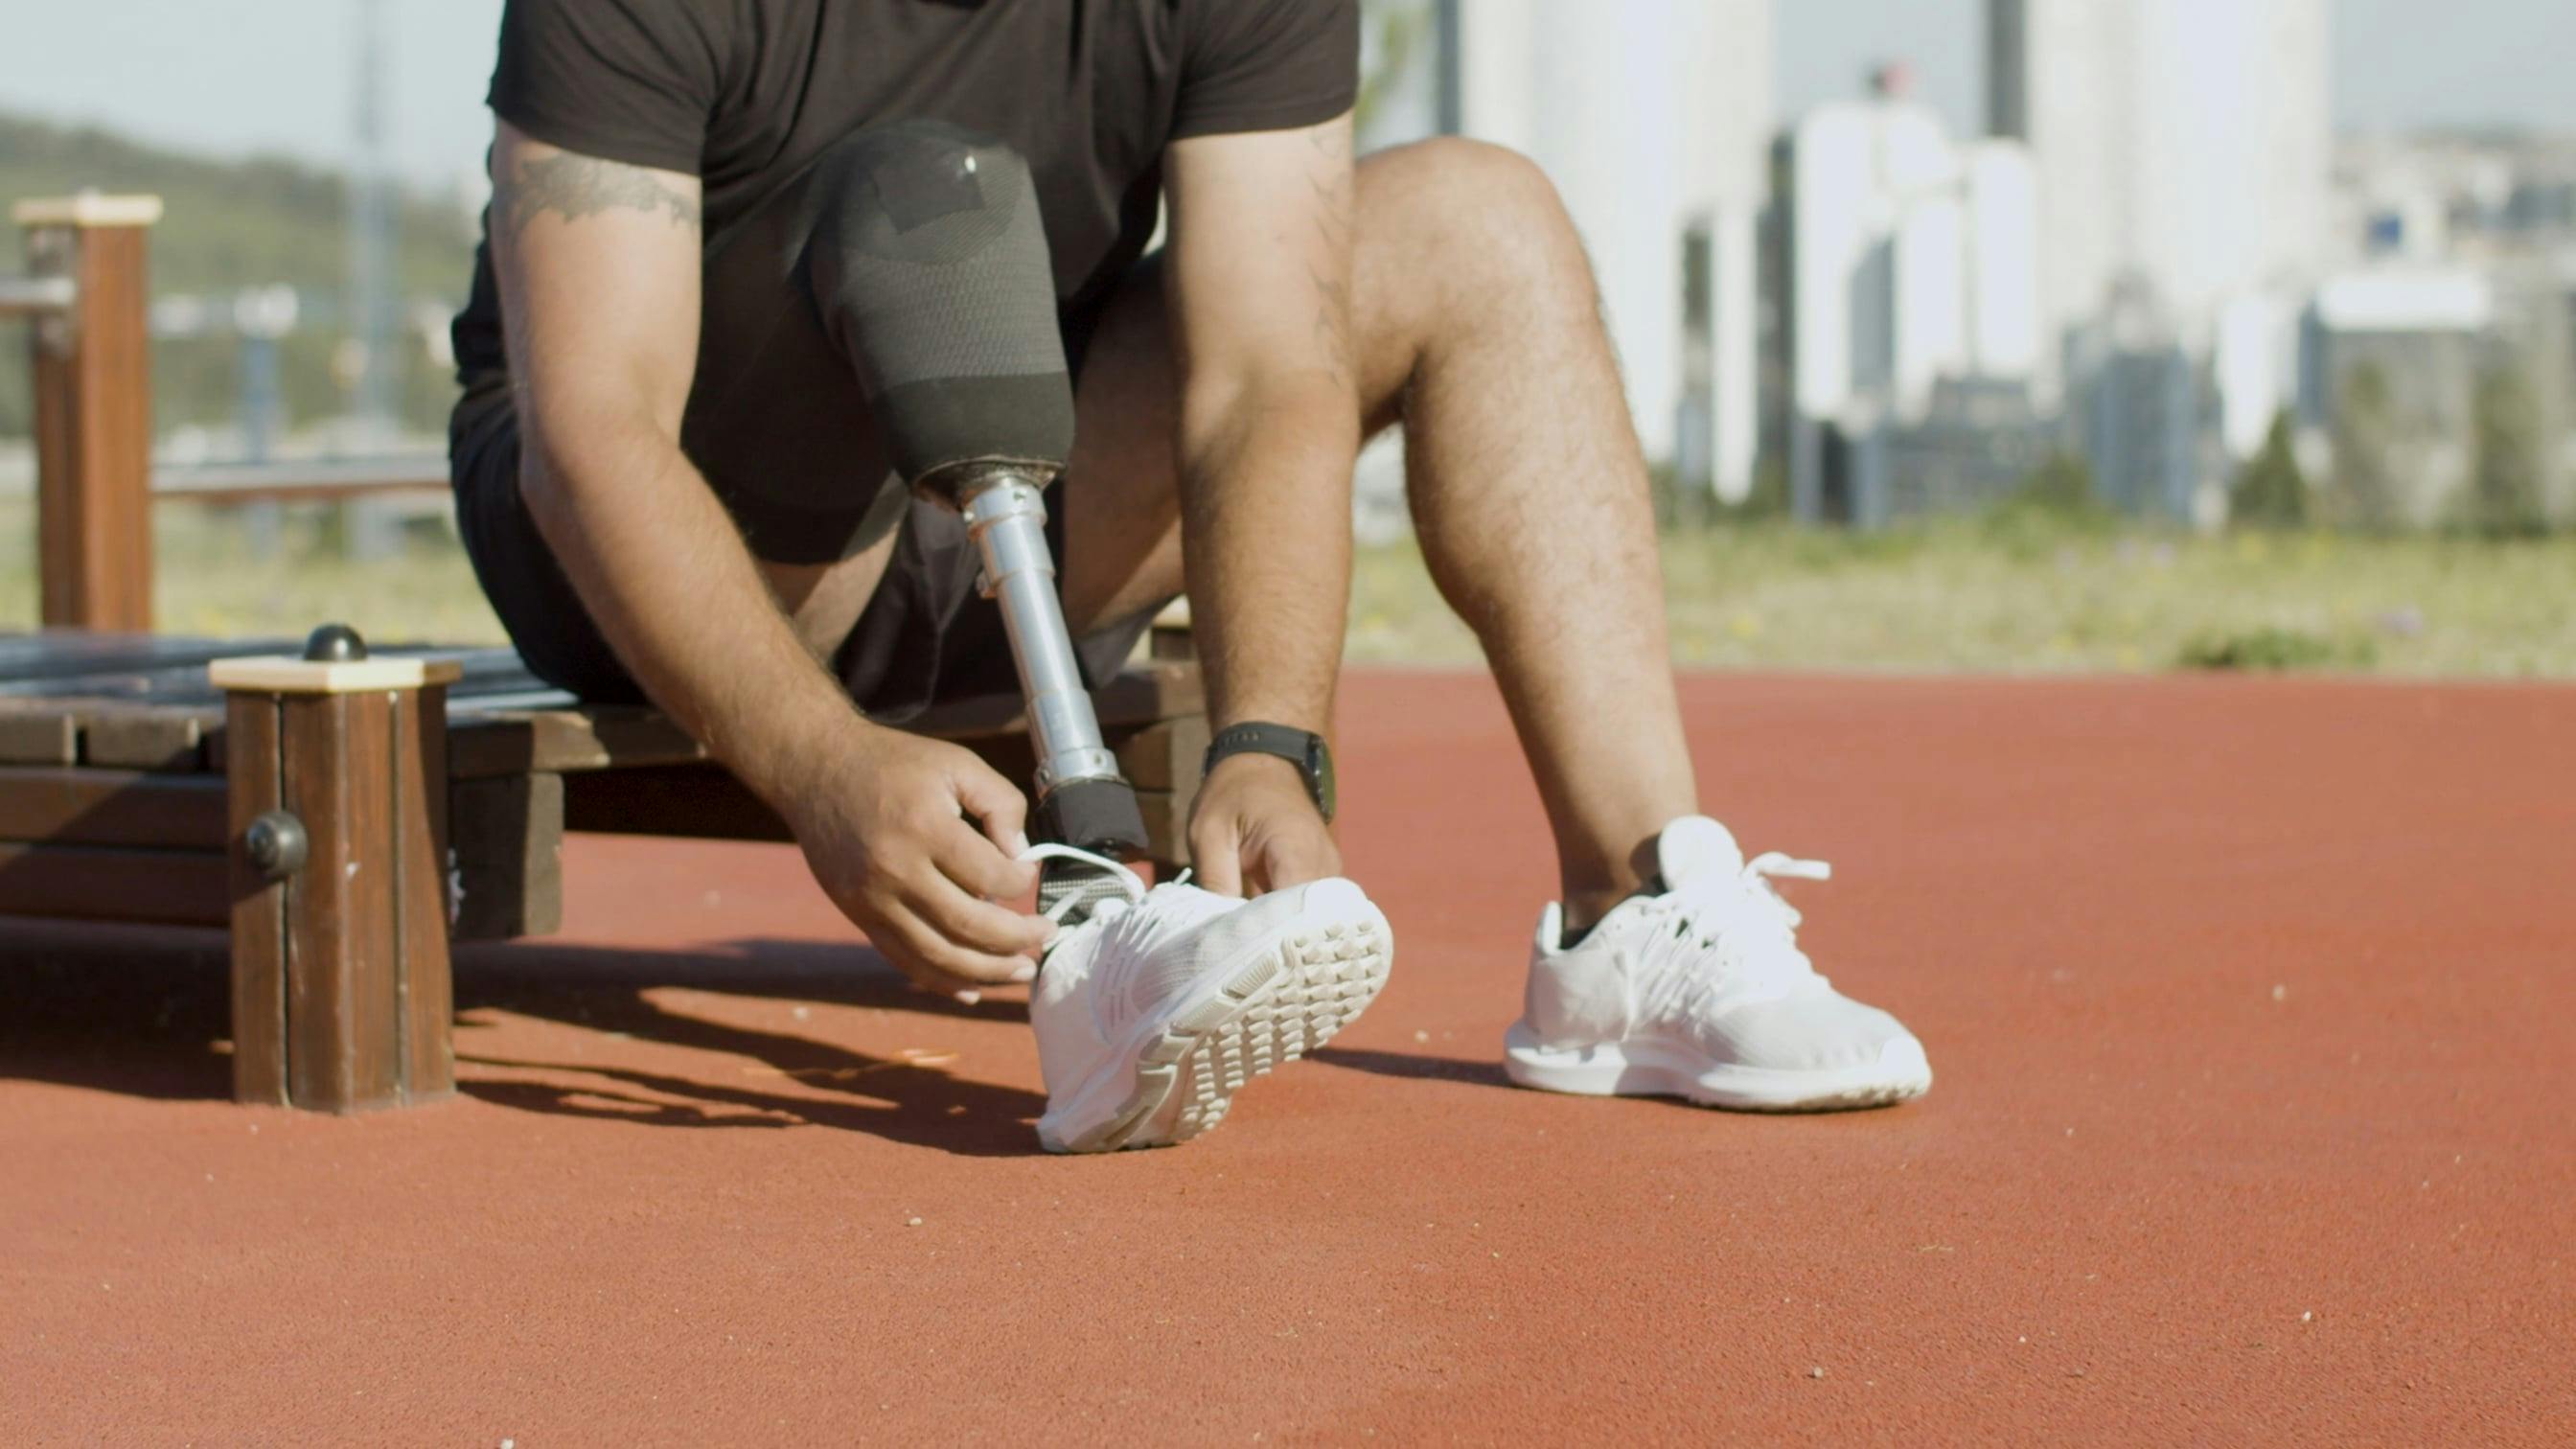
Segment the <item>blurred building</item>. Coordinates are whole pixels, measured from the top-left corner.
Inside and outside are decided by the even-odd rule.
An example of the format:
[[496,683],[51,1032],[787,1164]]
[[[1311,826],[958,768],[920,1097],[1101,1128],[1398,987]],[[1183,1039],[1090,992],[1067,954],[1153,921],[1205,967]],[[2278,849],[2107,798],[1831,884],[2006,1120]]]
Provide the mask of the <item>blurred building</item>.
[[2576,250],[2576,138],[2541,134],[2434,133],[2351,136],[2338,143],[2334,167],[2334,222],[2338,250],[2346,261],[2361,256],[2419,262],[2489,262]]
[[2221,437],[2218,391],[2207,354],[2188,345],[2170,309],[2149,288],[2135,285],[2119,289],[2094,319],[2068,332],[2065,373],[2071,380],[2067,418],[2091,469],[2096,492],[2107,503],[2126,512],[2211,528],[2225,520],[2226,451]]
[[[1876,524],[1931,507],[1970,503],[2008,490],[2029,472],[2020,437],[2035,419],[2030,390],[2043,362],[2038,266],[2039,198],[2027,151],[2014,141],[1956,144],[1932,109],[1909,98],[1901,68],[1878,76],[1868,100],[1819,107],[1780,142],[1772,215],[1770,284],[1785,306],[1774,343],[1787,364],[1777,375],[1775,437],[1786,450],[1793,510],[1802,518]],[[1938,460],[1940,480],[1916,476],[1908,468]],[[1980,467],[1976,438],[1995,442]]]
[[[2292,392],[2296,361],[2294,318],[2311,280],[2333,260],[2329,0],[1987,0],[1989,130],[2030,145],[2040,183],[2043,309],[2051,338],[2104,327],[2115,296],[2151,298],[2176,344],[2195,360],[2210,360],[2220,436],[2236,457],[2253,453]],[[2117,355],[2096,345],[2066,349],[2067,360]],[[2050,376],[2042,381],[2083,391],[2086,378]]]
[[1496,142],[1533,158],[1554,181],[1587,245],[1645,451],[1727,498],[1741,498],[1751,485],[1758,441],[1756,236],[1771,108],[1772,0],[1628,0],[1596,6],[1541,0],[1380,0],[1367,6],[1373,61],[1395,70],[1375,82],[1390,102],[1364,139],[1379,145],[1439,130]]
[[2056,326],[2075,326],[2104,307],[2114,284],[2144,283],[2183,319],[2211,318],[2231,297],[2306,279],[2328,252],[2332,150],[2328,0],[1989,0],[1989,130],[2029,144],[2043,185],[2044,305]]
[[2033,411],[2027,384],[1964,377],[1936,382],[1931,403],[1919,421],[1884,418],[1859,433],[1828,432],[1838,466],[1822,473],[1824,490],[1808,518],[1834,518],[1865,529],[1938,514],[1969,512],[1992,505],[2022,487],[2060,450],[2058,423]]

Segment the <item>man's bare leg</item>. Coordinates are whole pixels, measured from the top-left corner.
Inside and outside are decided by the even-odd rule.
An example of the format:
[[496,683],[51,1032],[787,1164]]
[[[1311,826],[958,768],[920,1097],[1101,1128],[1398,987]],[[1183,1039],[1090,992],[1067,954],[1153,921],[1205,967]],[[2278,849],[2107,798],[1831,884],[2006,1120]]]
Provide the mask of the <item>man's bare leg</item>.
[[1584,927],[1639,885],[1656,832],[1699,808],[1669,663],[1665,611],[1647,476],[1583,249],[1550,184],[1531,162],[1496,147],[1442,141],[1391,152],[1362,169],[1355,302],[1365,343],[1366,397],[1391,399],[1407,430],[1409,504],[1433,580],[1484,646],[1529,759],[1557,841],[1568,926]]
[[[1580,244],[1548,181],[1527,160],[1471,142],[1436,141],[1373,156],[1359,164],[1354,308],[1368,426],[1407,425],[1411,509],[1435,583],[1483,643],[1521,738],[1556,837],[1569,926],[1586,926],[1641,883],[1656,832],[1698,808],[1667,655],[1665,618],[1646,475]],[[1174,379],[1158,291],[1142,277],[1111,306],[1081,383],[1079,440],[1069,488],[1064,591],[1073,628],[1085,630],[1153,606],[1181,590],[1177,495],[1171,458]]]

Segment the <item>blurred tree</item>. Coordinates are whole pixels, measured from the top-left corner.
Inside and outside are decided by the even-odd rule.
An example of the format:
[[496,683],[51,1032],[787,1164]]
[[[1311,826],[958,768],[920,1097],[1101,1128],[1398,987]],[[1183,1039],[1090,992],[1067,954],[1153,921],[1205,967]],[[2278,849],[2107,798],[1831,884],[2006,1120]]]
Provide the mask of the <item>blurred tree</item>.
[[2230,522],[2265,528],[2300,528],[2309,522],[2309,487],[2296,458],[2291,414],[2285,409],[2276,415],[2262,449],[2240,471],[2231,495]]
[[1733,504],[1720,504],[1719,512],[1722,517],[1739,522],[1771,521],[1786,518],[1790,511],[1789,473],[1786,460],[1774,457],[1765,457],[1757,465],[1749,490],[1743,499]]
[[[192,293],[214,309],[227,309],[240,289],[283,283],[295,287],[305,302],[304,324],[281,345],[280,380],[289,426],[336,414],[347,406],[346,390],[330,370],[347,267],[344,182],[328,169],[276,158],[220,161],[131,142],[98,129],[48,124],[0,113],[0,203],[91,188],[160,194],[168,208],[151,241],[150,280],[155,296]],[[471,280],[475,228],[460,204],[407,197],[399,208],[395,267],[405,301],[460,302]],[[232,420],[241,395],[236,341],[221,331],[210,335],[155,342],[155,417],[161,427]],[[441,428],[454,385],[423,348],[404,348],[404,418],[413,428]],[[23,435],[28,427],[29,385],[24,347],[0,345],[0,436]],[[17,270],[12,242],[0,241],[0,269]]]
[[2470,524],[2477,532],[2496,537],[2528,537],[2544,532],[2545,441],[2540,404],[2523,363],[2510,358],[2484,370],[2476,382],[2473,425],[2475,456],[2467,509]]
[[2018,487],[1989,506],[1980,517],[1979,529],[1989,544],[2020,560],[2035,559],[2063,546],[2070,537],[2098,535],[2116,523],[2116,516],[2100,495],[2092,466],[2081,454],[2060,450],[2049,455]]
[[2080,454],[2062,450],[2053,453],[2030,474],[2008,504],[2071,519],[2093,520],[2106,513],[2090,462]]
[[2347,527],[2376,531],[2391,529],[2401,520],[2395,466],[2397,427],[2394,396],[2385,370],[2375,362],[2364,361],[2349,368],[2340,380],[2335,401],[2332,435],[2335,468],[2334,521]]

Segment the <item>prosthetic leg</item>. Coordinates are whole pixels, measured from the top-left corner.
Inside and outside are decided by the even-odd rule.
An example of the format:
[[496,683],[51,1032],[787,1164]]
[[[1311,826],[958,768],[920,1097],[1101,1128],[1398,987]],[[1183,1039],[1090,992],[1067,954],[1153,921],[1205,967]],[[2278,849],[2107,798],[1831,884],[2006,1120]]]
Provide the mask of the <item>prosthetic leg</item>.
[[[828,188],[830,214],[810,218],[809,279],[841,353],[852,359],[898,470],[917,494],[961,513],[980,557],[982,588],[1001,608],[1024,697],[1037,766],[1032,836],[1124,861],[1141,857],[1148,844],[1136,797],[1103,740],[1062,616],[1046,534],[1043,490],[1068,466],[1075,430],[1075,403],[1058,325],[1051,265],[1032,179],[1024,161],[1005,144],[943,123],[910,121],[875,130],[836,152],[830,164],[855,169]],[[1105,871],[1051,859],[1041,874],[1040,909],[1074,901],[1059,918],[1072,922],[1087,914],[1092,892],[1116,893]]]

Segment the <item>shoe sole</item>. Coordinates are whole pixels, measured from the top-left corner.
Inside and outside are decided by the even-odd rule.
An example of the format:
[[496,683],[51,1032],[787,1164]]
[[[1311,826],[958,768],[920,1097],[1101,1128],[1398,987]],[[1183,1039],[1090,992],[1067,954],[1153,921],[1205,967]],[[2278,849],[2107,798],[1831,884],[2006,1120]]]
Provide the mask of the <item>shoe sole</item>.
[[1644,1043],[1607,1043],[1581,1048],[1546,1048],[1526,1022],[1514,1024],[1506,1038],[1505,1069],[1512,1082],[1528,1088],[1589,1096],[1665,1096],[1724,1110],[1773,1113],[1823,1112],[1893,1105],[1922,1096],[1932,1084],[1932,1073],[1920,1046],[1909,1039],[1891,1040],[1876,1063],[1826,1071],[1790,1071],[1695,1060],[1686,1054]]
[[1134,1089],[1104,1121],[1063,1138],[1040,1123],[1041,1146],[1056,1153],[1091,1153],[1183,1143],[1216,1126],[1227,1115],[1233,1095],[1251,1080],[1320,1047],[1366,1010],[1386,983],[1391,963],[1390,934],[1375,910],[1363,918],[1320,924],[1285,939],[1249,963],[1229,973],[1197,1002],[1183,1007],[1138,1054]]

